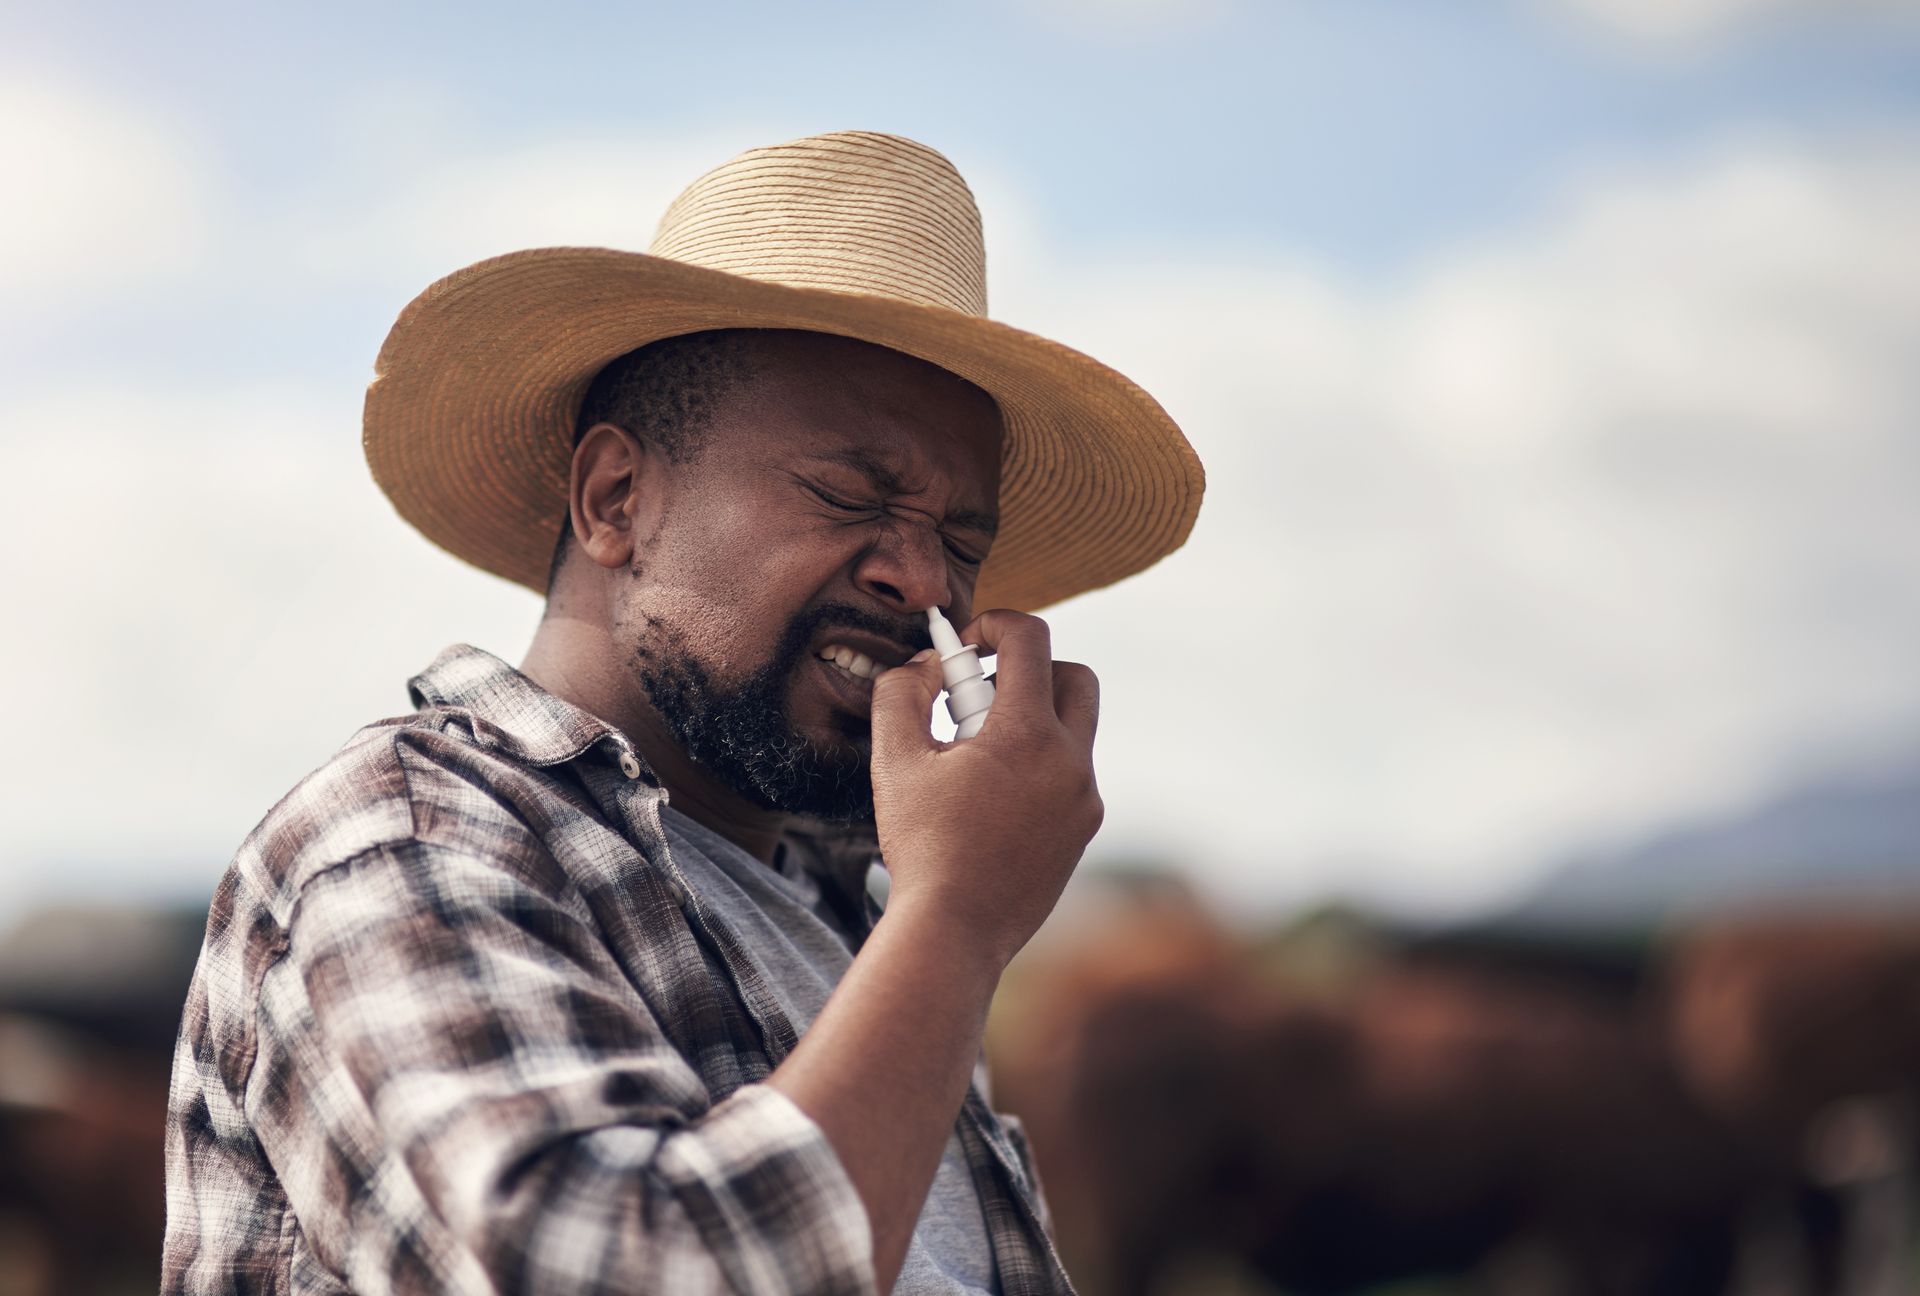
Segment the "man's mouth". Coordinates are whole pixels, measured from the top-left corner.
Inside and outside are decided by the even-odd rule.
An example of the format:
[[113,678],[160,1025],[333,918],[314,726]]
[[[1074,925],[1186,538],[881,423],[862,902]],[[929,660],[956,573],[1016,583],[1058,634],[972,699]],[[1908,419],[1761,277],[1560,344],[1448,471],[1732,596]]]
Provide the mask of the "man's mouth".
[[836,673],[860,681],[863,689],[870,688],[874,680],[887,670],[899,666],[913,656],[912,638],[901,639],[852,626],[843,626],[828,630],[814,641],[812,655],[835,668]]
[[818,650],[817,657],[834,665],[842,672],[859,679],[871,682],[884,668],[864,653],[843,644],[831,643]]

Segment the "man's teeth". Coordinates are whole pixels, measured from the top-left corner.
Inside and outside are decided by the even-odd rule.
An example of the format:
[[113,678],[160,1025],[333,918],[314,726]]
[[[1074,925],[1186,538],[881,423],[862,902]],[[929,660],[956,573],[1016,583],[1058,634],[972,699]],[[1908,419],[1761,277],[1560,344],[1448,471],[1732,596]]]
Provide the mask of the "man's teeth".
[[871,680],[882,670],[867,656],[843,645],[831,644],[820,650],[818,655],[824,660],[832,662],[844,670],[859,677]]

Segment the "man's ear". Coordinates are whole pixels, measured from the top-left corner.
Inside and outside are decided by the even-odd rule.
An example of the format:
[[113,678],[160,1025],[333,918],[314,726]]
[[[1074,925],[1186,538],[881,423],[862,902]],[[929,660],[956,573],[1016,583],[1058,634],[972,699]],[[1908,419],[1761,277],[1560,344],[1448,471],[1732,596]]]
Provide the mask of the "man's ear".
[[667,459],[656,444],[613,423],[601,422],[589,427],[576,447],[572,462],[570,488],[570,517],[576,543],[595,563],[607,569],[632,565],[638,547],[655,534],[666,510]]

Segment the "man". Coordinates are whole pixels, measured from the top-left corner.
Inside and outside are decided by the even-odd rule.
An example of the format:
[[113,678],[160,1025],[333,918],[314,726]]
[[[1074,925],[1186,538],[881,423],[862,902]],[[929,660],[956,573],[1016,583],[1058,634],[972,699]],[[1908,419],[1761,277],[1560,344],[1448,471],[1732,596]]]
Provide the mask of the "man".
[[[1185,540],[1201,496],[1198,460],[1152,398],[1084,356],[986,320],[977,211],[950,163],[911,140],[851,131],[749,152],[695,182],[668,211],[649,254],[554,248],[484,261],[430,287],[395,323],[366,403],[365,444],[373,474],[405,517],[456,555],[547,594],[547,610],[520,670],[467,644],[450,648],[409,684],[416,714],[371,724],[275,807],[242,845],[217,891],[176,1054],[168,1143],[167,1292],[401,1292],[1000,1291],[1067,1291],[1018,1126],[990,1111],[976,1077],[985,1013],[1002,968],[1047,915],[1102,815],[1091,764],[1098,686],[1085,666],[1055,661],[1035,608],[1139,570]],[[975,739],[937,743],[926,723],[941,684],[923,614],[935,606],[998,661],[998,701]],[[892,882],[883,915],[864,887],[877,856]]]

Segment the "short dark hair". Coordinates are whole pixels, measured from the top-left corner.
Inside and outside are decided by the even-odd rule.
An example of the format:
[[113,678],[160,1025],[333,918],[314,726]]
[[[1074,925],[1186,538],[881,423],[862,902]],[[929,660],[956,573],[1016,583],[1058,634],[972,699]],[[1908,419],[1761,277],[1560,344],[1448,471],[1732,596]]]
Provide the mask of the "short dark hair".
[[[657,445],[673,464],[692,462],[704,448],[714,410],[725,393],[757,373],[750,329],[720,329],[683,334],[655,341],[613,359],[599,371],[585,393],[572,437],[575,448],[590,428],[602,422],[614,424]],[[547,585],[550,592],[570,543],[570,517],[564,519],[550,566]]]

